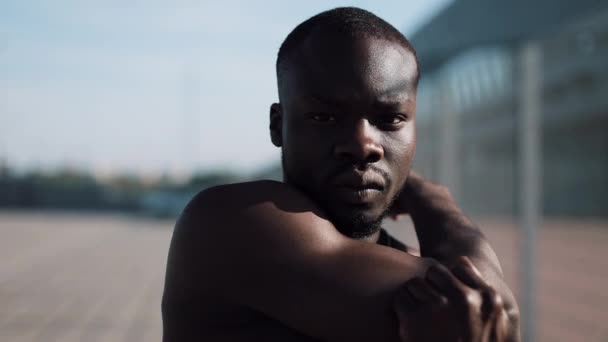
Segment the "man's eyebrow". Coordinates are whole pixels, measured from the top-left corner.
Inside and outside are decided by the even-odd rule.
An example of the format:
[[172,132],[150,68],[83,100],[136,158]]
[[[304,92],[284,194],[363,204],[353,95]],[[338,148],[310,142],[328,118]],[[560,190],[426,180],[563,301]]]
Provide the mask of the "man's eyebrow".
[[411,94],[414,89],[412,82],[402,81],[384,90],[380,95],[376,102],[383,105],[387,104],[400,103],[407,101],[411,101],[412,94]]
[[[374,106],[389,107],[397,107],[402,105],[406,102],[410,102],[415,98],[414,91],[414,87],[412,83],[407,81],[402,81],[382,91],[375,100],[373,104]],[[315,92],[308,92],[304,97],[317,103],[325,106],[334,107],[340,107],[349,102],[349,101],[339,99],[325,96],[321,93]]]
[[312,93],[311,93],[304,95],[308,98],[320,104],[329,106],[333,107],[337,107],[340,106],[340,102],[336,100],[333,100],[329,98],[319,95],[321,94]]
[[404,80],[399,82],[398,82],[389,87],[382,92],[382,95],[392,95],[397,93],[401,93],[410,91],[414,89],[414,86],[412,82],[408,80]]
[[399,92],[401,93],[397,93],[385,94],[378,98],[374,102],[374,106],[383,107],[397,107],[401,106],[406,103],[412,102],[414,99],[411,94],[407,93]]
[[401,108],[404,104],[405,103],[410,101],[406,98],[405,101],[394,100],[390,99],[392,100],[378,100],[374,102],[374,107],[384,109],[396,108],[394,109]]

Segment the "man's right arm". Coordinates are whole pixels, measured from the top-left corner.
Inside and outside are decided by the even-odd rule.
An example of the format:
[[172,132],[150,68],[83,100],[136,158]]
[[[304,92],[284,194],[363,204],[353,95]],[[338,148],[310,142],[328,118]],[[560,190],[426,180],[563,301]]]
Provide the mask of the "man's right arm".
[[398,326],[392,307],[394,295],[405,282],[414,277],[424,275],[427,268],[436,262],[430,259],[416,257],[384,246],[354,240],[341,235],[310,200],[285,184],[273,182],[254,182],[210,189],[198,195],[186,208],[175,229],[167,271],[169,284],[179,275],[181,286],[196,289],[265,314],[306,335],[326,341],[398,341]]
[[[198,195],[188,206],[179,220],[174,233],[167,270],[167,285],[164,292],[180,292],[180,287],[192,293],[200,291],[264,314],[303,334],[325,341],[399,341],[397,318],[393,310],[394,296],[403,290],[403,284],[416,277],[422,277],[430,266],[439,264],[434,259],[417,257],[387,247],[351,239],[339,233],[310,200],[289,186],[275,182],[254,182],[211,189]],[[466,308],[471,303],[455,303]],[[417,325],[409,325],[413,330]]]

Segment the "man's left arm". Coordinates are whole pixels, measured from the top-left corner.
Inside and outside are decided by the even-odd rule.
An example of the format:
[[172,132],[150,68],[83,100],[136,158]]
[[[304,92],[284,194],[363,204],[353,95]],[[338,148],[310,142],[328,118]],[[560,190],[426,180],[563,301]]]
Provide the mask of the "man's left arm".
[[489,286],[484,289],[486,296],[492,296],[497,293],[503,302],[506,314],[509,319],[508,341],[519,341],[519,312],[517,304],[511,291],[505,283],[499,261],[494,251],[482,232],[462,211],[455,203],[446,187],[429,182],[415,173],[411,172],[401,195],[394,205],[393,213],[406,212],[411,216],[419,240],[421,256],[432,258],[452,269],[460,264],[463,256],[467,257],[475,266]]

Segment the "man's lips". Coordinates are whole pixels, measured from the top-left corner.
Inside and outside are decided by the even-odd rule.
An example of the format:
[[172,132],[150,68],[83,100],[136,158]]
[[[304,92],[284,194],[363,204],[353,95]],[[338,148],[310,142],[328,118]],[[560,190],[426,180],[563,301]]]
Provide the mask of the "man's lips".
[[336,185],[336,187],[343,188],[347,188],[355,191],[370,190],[374,190],[383,191],[385,187],[377,183],[350,183],[348,184],[340,184]]
[[334,179],[332,192],[334,192],[339,199],[351,204],[368,204],[375,201],[381,197],[385,188],[385,182],[381,175],[375,173],[367,172],[363,173],[359,172],[347,172],[339,175]]
[[333,192],[336,196],[340,200],[350,204],[365,204],[369,205],[381,198],[383,194],[381,190],[370,188],[359,189],[347,187],[337,187]]
[[386,182],[382,176],[378,173],[369,171],[367,172],[351,171],[347,171],[342,173],[338,175],[331,181],[332,185],[339,187],[344,187],[360,189],[369,189],[384,190]]

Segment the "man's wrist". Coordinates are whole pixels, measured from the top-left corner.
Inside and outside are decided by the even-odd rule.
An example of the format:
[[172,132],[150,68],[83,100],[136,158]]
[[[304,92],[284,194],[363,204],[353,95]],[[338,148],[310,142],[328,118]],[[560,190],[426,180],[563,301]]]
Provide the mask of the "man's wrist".
[[421,249],[423,255],[436,258],[439,257],[447,257],[463,255],[470,255],[485,239],[480,229],[453,203],[432,203],[436,201],[420,203],[414,206],[410,214],[417,234]]

